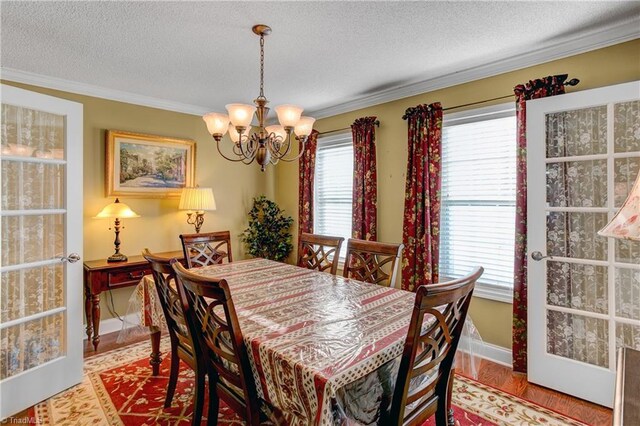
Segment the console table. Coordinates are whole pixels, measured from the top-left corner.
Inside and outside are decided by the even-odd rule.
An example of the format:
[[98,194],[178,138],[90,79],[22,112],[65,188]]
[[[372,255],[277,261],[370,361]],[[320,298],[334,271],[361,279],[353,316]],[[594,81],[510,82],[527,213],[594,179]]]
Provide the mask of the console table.
[[[100,293],[107,290],[128,287],[137,285],[144,276],[151,273],[150,264],[140,255],[129,257],[128,261],[120,262],[108,262],[104,259],[88,261],[84,262],[84,280],[85,298],[86,332],[89,342],[93,343],[94,350],[97,350],[100,340],[99,330],[100,318]],[[169,258],[176,258],[183,262],[184,258],[182,251],[170,251],[156,254],[159,256]]]

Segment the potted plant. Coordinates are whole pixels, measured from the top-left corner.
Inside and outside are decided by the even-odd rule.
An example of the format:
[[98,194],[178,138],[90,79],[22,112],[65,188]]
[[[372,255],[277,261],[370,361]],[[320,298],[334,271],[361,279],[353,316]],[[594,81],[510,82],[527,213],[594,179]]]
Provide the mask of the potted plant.
[[253,256],[279,261],[284,261],[289,255],[293,248],[290,230],[293,221],[292,217],[285,215],[283,210],[274,202],[268,199],[264,196],[259,196],[253,199],[253,206],[248,214],[249,218],[249,226],[242,234],[241,239],[245,246],[248,253]]

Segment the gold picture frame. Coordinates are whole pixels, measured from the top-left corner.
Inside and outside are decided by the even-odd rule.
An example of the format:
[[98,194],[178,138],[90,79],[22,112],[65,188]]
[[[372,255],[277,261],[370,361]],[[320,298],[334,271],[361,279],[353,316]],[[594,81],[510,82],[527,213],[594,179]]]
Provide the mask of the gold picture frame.
[[179,197],[183,187],[194,187],[195,177],[195,165],[196,143],[192,140],[174,138],[143,134],[114,130],[107,130],[106,135],[105,179],[106,197],[162,198],[173,197]]

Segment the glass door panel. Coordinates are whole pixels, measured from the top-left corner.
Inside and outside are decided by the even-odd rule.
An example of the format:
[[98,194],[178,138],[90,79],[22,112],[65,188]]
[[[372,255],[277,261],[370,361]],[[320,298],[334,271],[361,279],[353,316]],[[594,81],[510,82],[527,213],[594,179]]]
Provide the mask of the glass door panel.
[[635,82],[608,88],[596,89],[527,102],[528,188],[528,238],[529,252],[546,250],[546,256],[536,256],[528,265],[529,340],[528,349],[529,380],[600,404],[612,406],[614,391],[616,348],[622,345],[640,347],[640,243],[606,238],[597,234],[609,221],[626,198],[640,170],[640,101],[634,99],[640,95],[640,83]]
[[[82,105],[75,103],[3,85],[2,94],[0,140],[1,156],[1,225],[2,240],[0,260],[1,290],[0,297],[0,390],[1,394],[0,418],[5,418],[80,381],[82,373],[82,270],[79,264],[73,265],[63,262],[71,251],[82,251]],[[67,148],[74,145],[73,154]]]

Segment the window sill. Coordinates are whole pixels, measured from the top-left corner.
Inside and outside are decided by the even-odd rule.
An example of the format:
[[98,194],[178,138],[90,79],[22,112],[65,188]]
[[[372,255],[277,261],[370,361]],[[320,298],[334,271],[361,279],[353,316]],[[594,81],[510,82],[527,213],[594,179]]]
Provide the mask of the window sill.
[[474,298],[475,297],[492,300],[500,302],[512,304],[513,302],[513,289],[509,288],[494,286],[486,285],[479,283],[477,283],[473,293]]

